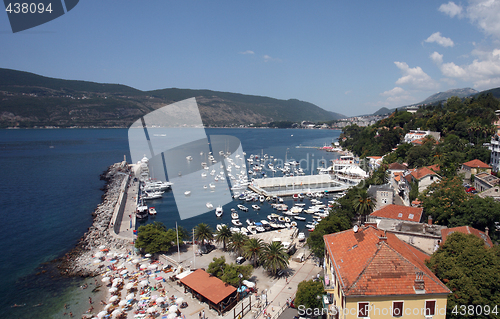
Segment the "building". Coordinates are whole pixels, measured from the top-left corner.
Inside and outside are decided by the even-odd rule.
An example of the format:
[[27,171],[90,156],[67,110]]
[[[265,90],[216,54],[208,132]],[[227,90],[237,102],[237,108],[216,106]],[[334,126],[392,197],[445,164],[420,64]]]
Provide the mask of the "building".
[[462,164],[460,171],[461,174],[462,172],[465,176],[465,179],[469,180],[473,174],[474,175],[475,175],[481,172],[485,172],[491,175],[491,171],[492,167],[481,161],[477,159],[473,160]]
[[377,210],[389,204],[393,204],[394,200],[394,191],[390,186],[389,184],[386,184],[382,185],[370,185],[367,191],[368,195],[373,198],[374,198],[376,202],[375,204],[374,210]]
[[377,319],[394,317],[407,318],[422,318],[445,319],[446,313],[447,297],[450,291],[425,265],[427,255],[398,239],[394,234],[387,233],[370,225],[324,236],[325,246],[325,280],[324,284],[326,294],[323,298],[324,307],[330,310],[326,318],[342,318],[346,319],[363,318]]
[[390,204],[382,207],[381,209],[373,211],[369,216],[371,221],[375,221],[383,219],[389,219],[398,220],[417,223],[421,222],[423,215],[423,208],[419,207],[411,207],[399,205]]
[[491,139],[489,150],[491,151],[490,162],[491,167],[494,172],[498,172],[500,169],[500,138],[499,133],[496,133]]
[[500,187],[498,186],[492,188],[482,192],[477,195],[482,198],[490,197],[497,201],[500,201]]
[[474,182],[474,187],[478,192],[482,192],[489,189],[493,188],[495,186],[500,184],[500,179],[497,177],[493,175],[489,174],[485,172],[481,172],[481,173],[475,175]]
[[441,230],[442,240],[442,245],[446,240],[447,236],[448,236],[455,232],[459,232],[463,233],[467,235],[471,234],[481,239],[485,242],[485,247],[489,248],[493,247],[493,244],[489,236],[488,232],[488,228],[486,228],[486,232],[483,232],[474,228],[470,226],[459,226],[461,227],[450,228]]
[[415,130],[410,130],[410,132],[405,135],[404,140],[405,143],[410,143],[415,140],[422,139],[426,136],[430,135],[435,139],[433,140],[439,141],[440,139],[440,132],[427,131],[423,131],[419,129]]
[[411,176],[412,176],[411,180],[418,183],[418,187],[419,193],[420,193],[427,189],[427,187],[431,185],[432,183],[437,182],[439,183],[441,181],[441,177],[433,170],[431,169],[436,169],[436,167],[434,166],[427,166],[429,167],[424,167],[416,169],[411,170]]

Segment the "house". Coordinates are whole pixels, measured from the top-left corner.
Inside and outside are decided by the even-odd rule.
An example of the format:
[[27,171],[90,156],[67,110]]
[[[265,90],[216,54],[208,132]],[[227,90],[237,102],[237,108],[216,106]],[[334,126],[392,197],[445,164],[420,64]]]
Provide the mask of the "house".
[[445,229],[441,230],[442,238],[442,245],[446,240],[447,236],[455,232],[460,232],[466,234],[471,234],[481,239],[485,242],[485,247],[489,248],[493,247],[493,244],[489,236],[488,232],[488,228],[487,227],[485,232],[483,232],[474,228],[470,226],[459,226],[461,227],[457,227]]
[[465,179],[469,180],[470,179],[472,175],[476,175],[480,172],[486,172],[491,175],[491,171],[492,167],[481,161],[477,159],[473,160],[462,164],[460,171],[460,173],[465,173]]
[[409,206],[409,185],[404,177],[409,173],[408,168],[406,165],[398,163],[390,163],[387,170],[389,173],[389,182],[391,186],[401,198],[405,205]]
[[489,189],[478,194],[479,197],[483,198],[490,197],[497,201],[500,201],[500,188],[499,186],[495,186],[495,187]]
[[326,294],[322,299],[324,306],[328,311],[326,318],[369,318],[373,319],[397,317],[408,318],[422,318],[445,319],[446,313],[447,297],[450,291],[425,265],[425,261],[429,256],[397,238],[395,234],[387,233],[373,226],[369,225],[323,236],[325,245],[324,274],[324,286]]
[[489,149],[491,151],[490,162],[490,166],[491,164],[493,172],[498,172],[500,169],[500,137],[498,131],[491,139]]
[[388,204],[393,204],[394,198],[394,191],[390,186],[389,184],[386,184],[382,185],[370,185],[367,191],[368,195],[373,198],[374,198],[376,202],[375,204],[374,210],[377,210]]
[[382,156],[368,156],[366,157],[369,161],[369,162],[371,169],[375,170],[379,168],[382,162],[383,158]]
[[382,219],[389,219],[400,220],[409,222],[413,222],[420,223],[423,216],[423,208],[419,207],[411,207],[400,205],[389,204],[389,205],[384,206],[380,209],[374,211],[369,215],[370,221],[376,221]]
[[412,182],[416,182],[418,183],[418,187],[419,193],[422,192],[427,189],[428,186],[435,182],[440,182],[441,178],[435,171],[430,168],[437,168],[432,166],[430,167],[424,167],[416,169],[411,170]]
[[485,172],[481,172],[481,173],[476,174],[474,180],[474,187],[478,192],[482,192],[500,184],[500,179],[497,177],[493,175],[489,174]]
[[423,131],[419,129],[415,130],[410,130],[410,132],[405,135],[404,140],[405,143],[410,143],[415,140],[422,139],[426,136],[430,135],[435,139],[433,140],[439,141],[440,139],[440,132],[427,131]]

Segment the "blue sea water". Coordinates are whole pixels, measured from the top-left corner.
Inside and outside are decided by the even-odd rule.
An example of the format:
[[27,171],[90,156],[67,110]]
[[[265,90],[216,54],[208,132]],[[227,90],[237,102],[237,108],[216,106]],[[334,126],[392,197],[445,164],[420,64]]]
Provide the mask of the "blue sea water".
[[[0,255],[0,274],[2,281],[0,288],[0,318],[48,318],[56,313],[60,313],[69,296],[69,292],[81,283],[81,279],[63,278],[58,275],[50,261],[61,256],[73,248],[92,222],[91,214],[101,200],[103,183],[98,177],[109,165],[123,160],[124,154],[130,162],[126,129],[64,129],[42,130],[32,129],[28,130],[0,130],[0,165],[3,171],[0,187],[2,201],[0,211],[3,224],[0,240],[2,251]],[[234,129],[207,129],[207,135],[233,135],[241,140],[243,149],[248,154],[269,154],[277,158],[303,160],[306,175],[315,170],[318,160],[323,157],[328,161],[338,155],[306,147],[329,145],[339,136],[339,131],[324,130]],[[171,193],[166,193],[164,198],[150,204],[156,207],[158,216],[147,221],[162,221],[168,228],[175,227],[175,222],[189,230],[202,221],[214,226],[221,222],[230,224],[229,208],[236,206],[236,202],[226,205],[223,220],[217,220],[212,212],[182,221],[175,212],[175,205]],[[239,213],[243,223],[246,218],[264,219],[272,210],[269,206],[258,212]],[[27,305],[19,308],[10,308],[14,304]]]

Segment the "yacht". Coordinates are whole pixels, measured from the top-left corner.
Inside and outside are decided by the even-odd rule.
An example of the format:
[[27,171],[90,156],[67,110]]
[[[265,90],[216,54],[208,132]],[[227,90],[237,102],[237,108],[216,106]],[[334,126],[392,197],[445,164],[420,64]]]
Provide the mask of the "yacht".
[[248,208],[240,204],[236,206],[238,207],[238,208],[243,211],[248,211]]
[[304,221],[307,219],[305,217],[297,216],[292,217],[296,220]]
[[221,205],[220,205],[216,208],[215,215],[216,213],[216,217],[221,217],[223,214],[223,209]]
[[242,223],[238,220],[240,219],[233,219],[232,221],[233,225],[238,226],[242,226]]
[[146,219],[148,217],[149,211],[147,206],[145,205],[139,205],[141,206],[137,206],[136,213],[136,218],[139,219]]
[[252,205],[252,208],[255,210],[259,210],[262,208],[260,206],[256,205]]
[[191,193],[191,191],[185,191],[184,194],[185,196],[189,196]]
[[153,216],[156,216],[157,215],[157,211],[156,211],[155,207],[150,207],[149,210],[149,214]]
[[239,217],[238,213],[236,212],[232,212],[231,215],[232,219],[238,219]]
[[215,184],[211,183],[210,182],[209,186],[211,189],[215,189]]
[[209,202],[207,202],[206,205],[207,208],[212,209],[213,207],[213,205]]
[[193,157],[192,159],[192,156],[188,156],[185,158],[189,161],[192,161]]

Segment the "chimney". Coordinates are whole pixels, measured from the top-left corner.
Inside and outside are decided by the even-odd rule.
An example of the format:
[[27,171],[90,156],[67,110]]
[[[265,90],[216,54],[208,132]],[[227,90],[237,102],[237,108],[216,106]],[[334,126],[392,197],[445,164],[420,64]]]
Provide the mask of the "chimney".
[[384,235],[379,237],[379,244],[383,242],[387,242],[386,230],[385,232],[384,230]]
[[486,236],[489,236],[489,227],[487,227],[486,226],[485,231]]
[[433,221],[432,216],[428,216],[428,225],[432,225]]
[[416,278],[414,282],[414,289],[417,290],[425,290],[425,283],[423,279],[423,272],[416,272]]

